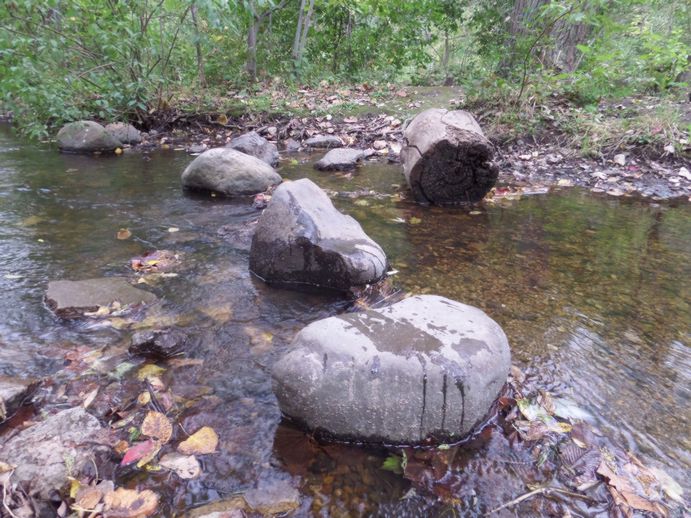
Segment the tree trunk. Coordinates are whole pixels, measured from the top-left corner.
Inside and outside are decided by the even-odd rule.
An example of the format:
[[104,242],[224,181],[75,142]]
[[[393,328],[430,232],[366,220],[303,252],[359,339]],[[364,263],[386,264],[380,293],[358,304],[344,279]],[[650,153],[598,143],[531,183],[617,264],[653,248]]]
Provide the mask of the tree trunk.
[[401,153],[405,177],[417,201],[424,204],[449,205],[479,201],[495,184],[499,172],[490,161],[494,153],[494,148],[470,113],[463,111],[450,111],[442,109],[429,109],[417,115],[404,131],[405,145]]
[[247,51],[248,55],[247,58],[246,69],[251,81],[255,81],[257,76],[257,39],[259,28],[259,18],[253,14],[251,18],[247,39]]
[[299,46],[299,59],[301,59],[304,53],[306,47],[308,35],[311,24],[311,20],[313,13],[315,0],[310,0],[310,2],[306,16],[304,20],[304,28],[302,32],[301,39]]
[[206,82],[203,55],[201,45],[200,33],[196,13],[197,15],[197,9],[196,4],[192,4],[190,12],[194,27],[195,41],[199,85],[203,88],[207,86]]
[[292,55],[293,60],[296,62],[299,60],[299,52],[302,36],[304,13],[305,4],[306,0],[301,0],[299,10],[299,15],[293,44]]

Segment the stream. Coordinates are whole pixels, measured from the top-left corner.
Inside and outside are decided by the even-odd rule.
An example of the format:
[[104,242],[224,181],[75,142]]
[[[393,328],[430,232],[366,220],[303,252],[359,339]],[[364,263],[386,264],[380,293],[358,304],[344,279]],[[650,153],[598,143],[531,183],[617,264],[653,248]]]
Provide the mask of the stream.
[[[189,482],[146,471],[113,474],[121,483],[153,488],[162,495],[160,516],[172,516],[208,502],[236,495],[264,480],[289,480],[301,490],[300,507],[293,516],[454,516],[435,496],[409,492],[411,484],[399,475],[380,469],[388,451],[343,444],[322,445],[283,421],[271,390],[270,367],[300,329],[312,321],[350,310],[350,302],[333,295],[300,293],[268,287],[248,273],[249,235],[259,213],[248,201],[182,193],[179,176],[192,157],[173,149],[111,157],[65,156],[49,145],[25,142],[0,124],[0,346],[0,375],[49,378],[42,391],[56,391],[61,383],[74,383],[80,373],[64,366],[69,351],[90,349],[132,363],[125,352],[134,328],[171,326],[186,329],[197,338],[197,347],[186,355],[195,363],[168,367],[162,377],[173,393],[189,400],[178,418],[186,430],[211,425],[220,437],[219,453],[204,457],[202,476]],[[334,194],[335,206],[354,217],[390,257],[393,284],[406,292],[438,294],[481,308],[504,328],[512,348],[513,363],[526,372],[538,373],[543,389],[574,402],[592,426],[648,464],[664,469],[688,491],[691,450],[689,422],[691,298],[691,210],[687,204],[660,204],[628,198],[610,198],[571,188],[459,209],[425,208],[406,200],[400,164],[368,163],[352,174],[317,173],[310,165],[317,157],[284,157],[280,172],[286,180],[307,177]],[[93,322],[62,322],[51,314],[42,301],[47,281],[121,275],[135,278],[129,260],[155,248],[179,251],[183,259],[175,277],[163,278],[146,287],[162,299],[137,325],[98,325]],[[527,491],[513,464],[505,461],[506,445],[490,439],[460,452],[465,468],[456,509],[465,516],[479,515]],[[103,393],[125,399],[133,374],[98,373]],[[122,241],[115,238],[119,228],[129,228],[133,237]]]

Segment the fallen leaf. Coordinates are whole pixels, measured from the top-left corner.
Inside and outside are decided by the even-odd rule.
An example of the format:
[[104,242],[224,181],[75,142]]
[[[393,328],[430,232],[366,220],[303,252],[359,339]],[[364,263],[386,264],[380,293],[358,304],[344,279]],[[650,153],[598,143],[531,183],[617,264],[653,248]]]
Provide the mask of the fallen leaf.
[[618,154],[613,157],[613,162],[623,167],[626,163],[626,155],[624,154]]
[[165,371],[165,369],[157,365],[153,364],[147,364],[140,368],[137,374],[138,381],[144,381],[148,379],[157,377]]
[[159,440],[163,444],[167,443],[172,436],[173,431],[172,424],[165,415],[159,412],[151,411],[147,413],[141,427],[141,433],[146,436],[152,437]]
[[180,229],[176,227],[169,227],[168,230],[169,233],[174,233],[179,232]]
[[415,217],[411,217],[408,222],[412,225],[417,225],[421,223],[423,221],[419,218]]
[[104,498],[106,508],[106,516],[114,518],[131,518],[148,516],[154,513],[157,509],[159,500],[159,496],[151,490],[144,490],[140,492],[136,490],[118,488],[117,490],[107,493]]
[[140,393],[138,397],[137,396],[137,401],[139,405],[144,406],[148,404],[151,400],[151,394],[147,391]]
[[679,503],[684,503],[683,494],[683,488],[674,479],[661,469],[655,468],[648,468],[652,473],[660,484],[663,490],[668,497]]
[[137,443],[130,447],[126,452],[120,464],[122,466],[127,466],[132,464],[141,462],[144,459],[149,459],[153,458],[160,448],[160,444],[150,438],[149,440]]
[[130,230],[126,228],[122,228],[117,232],[116,237],[119,240],[125,240],[131,237],[131,235],[132,235]]
[[181,479],[190,479],[197,478],[201,473],[201,467],[197,459],[192,455],[184,455],[173,452],[165,455],[159,460],[159,465],[176,473]]
[[215,453],[218,442],[218,437],[213,428],[206,426],[201,428],[187,439],[179,444],[177,450],[181,453],[186,455]]
[[97,386],[96,388],[87,394],[84,399],[82,405],[83,408],[88,408],[95,398],[97,396],[99,389]]

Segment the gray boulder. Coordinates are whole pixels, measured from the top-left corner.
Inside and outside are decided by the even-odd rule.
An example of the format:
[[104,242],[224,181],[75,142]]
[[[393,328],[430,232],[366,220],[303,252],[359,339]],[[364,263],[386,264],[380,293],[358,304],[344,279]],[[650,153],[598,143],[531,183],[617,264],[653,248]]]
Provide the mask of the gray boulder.
[[96,122],[90,121],[77,121],[64,125],[57,134],[57,143],[60,150],[64,152],[81,153],[104,152],[114,152],[116,148],[121,147],[122,143],[107,132],[105,128]]
[[386,273],[387,260],[382,248],[366,235],[356,220],[339,212],[325,193],[308,178],[285,183],[275,190],[269,203],[259,219],[250,249],[250,270],[267,282],[283,285],[305,285],[347,291],[352,287],[365,285],[380,280]]
[[204,152],[193,160],[184,171],[181,179],[184,187],[194,189],[218,192],[229,196],[238,195],[253,195],[265,191],[274,185],[279,184],[282,180],[281,176],[269,165],[262,160],[231,148],[215,148]]
[[446,440],[459,440],[482,421],[506,380],[510,369],[510,352],[507,339],[500,326],[479,309],[438,296],[422,295],[409,298],[386,308],[346,314],[317,321],[304,328],[296,337],[288,352],[277,361],[273,369],[273,386],[282,412],[314,430],[322,430],[339,437],[375,442],[416,443],[431,436]]
[[98,450],[109,451],[108,447],[104,445],[104,436],[98,420],[80,407],[60,411],[45,420],[22,431],[8,440],[0,449],[0,460],[14,466],[15,470],[12,476],[12,482],[21,482],[29,484],[31,495],[37,494],[42,499],[49,499],[52,491],[58,490],[68,482],[68,475],[77,478],[82,468],[89,463]]
[[116,122],[105,125],[105,130],[117,140],[124,144],[139,144],[142,140],[141,132],[130,124],[121,122]]
[[325,156],[315,163],[314,167],[319,170],[326,171],[344,171],[354,169],[365,156],[365,153],[361,150],[346,148],[336,148],[327,152]]
[[58,316],[62,318],[77,318],[83,316],[87,313],[97,312],[102,308],[110,308],[115,309],[113,305],[119,304],[119,308],[123,309],[128,306],[136,306],[142,304],[149,304],[155,302],[157,298],[154,294],[134,287],[124,278],[118,277],[108,277],[75,281],[63,280],[49,282],[45,296],[45,300],[49,308]]
[[320,136],[315,136],[308,139],[303,143],[307,146],[314,148],[338,148],[343,146],[343,143],[340,138],[332,135],[318,135]]
[[262,160],[274,168],[279,163],[279,155],[277,146],[264,138],[254,131],[235,138],[226,146],[246,154],[253,156]]
[[30,399],[39,383],[35,380],[18,378],[14,377],[0,376],[0,423],[8,418],[25,402]]

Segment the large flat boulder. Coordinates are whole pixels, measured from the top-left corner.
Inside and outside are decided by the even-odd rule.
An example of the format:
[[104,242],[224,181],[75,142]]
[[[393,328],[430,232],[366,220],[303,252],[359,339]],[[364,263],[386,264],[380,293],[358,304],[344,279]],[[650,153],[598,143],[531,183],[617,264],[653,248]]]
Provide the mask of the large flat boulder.
[[319,170],[326,171],[342,171],[351,170],[355,168],[361,160],[365,157],[365,153],[361,150],[349,148],[336,148],[327,152],[325,156],[315,163],[314,167]]
[[125,278],[117,277],[108,277],[76,281],[62,280],[49,282],[45,296],[45,300],[49,308],[58,316],[62,318],[77,318],[89,313],[97,312],[101,308],[111,308],[117,303],[122,308],[129,306],[136,306],[155,302],[157,298],[153,293],[133,287]]
[[108,152],[113,152],[118,148],[122,146],[122,143],[111,135],[103,126],[93,121],[77,121],[64,125],[57,134],[57,143],[60,150],[64,152],[79,153]]
[[139,144],[142,140],[141,132],[130,124],[122,122],[116,122],[105,125],[105,130],[117,140],[124,144]]
[[275,190],[269,203],[259,219],[250,249],[250,270],[267,282],[288,286],[312,286],[346,291],[355,286],[362,286],[380,280],[386,273],[387,259],[381,247],[366,235],[356,220],[339,212],[325,193],[308,178],[285,183]]
[[253,195],[265,191],[274,185],[281,183],[282,178],[272,167],[262,160],[231,148],[215,148],[204,152],[193,160],[182,173],[182,183],[185,188],[217,192],[228,196],[241,195]]
[[37,495],[42,499],[49,499],[52,491],[58,490],[68,483],[68,476],[78,477],[80,471],[93,457],[100,448],[106,450],[102,428],[97,419],[80,407],[62,411],[47,418],[43,421],[24,430],[11,438],[0,447],[0,461],[16,466],[11,481],[21,482],[29,485],[31,495]]
[[0,423],[8,418],[23,404],[30,399],[39,383],[38,381],[30,379],[24,379],[16,377],[0,376]]
[[409,298],[385,308],[341,315],[313,322],[298,333],[288,352],[277,361],[273,368],[273,386],[282,412],[313,430],[321,430],[338,437],[364,441],[398,443],[417,443],[431,436],[446,440],[456,440],[465,436],[482,421],[506,380],[510,369],[510,352],[507,339],[500,326],[479,309],[438,296],[422,295]]
[[274,168],[279,163],[279,153],[276,145],[270,142],[256,132],[253,131],[230,140],[232,141],[226,146],[246,154],[253,156],[262,160]]

